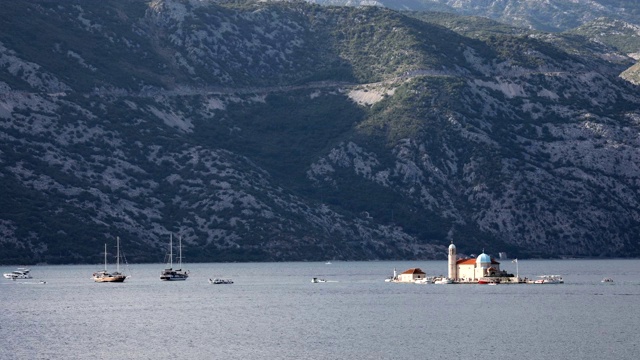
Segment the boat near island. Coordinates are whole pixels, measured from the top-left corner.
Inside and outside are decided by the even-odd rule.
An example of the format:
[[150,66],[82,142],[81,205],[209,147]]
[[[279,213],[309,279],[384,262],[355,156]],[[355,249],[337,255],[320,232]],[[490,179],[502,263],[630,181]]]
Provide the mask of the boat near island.
[[454,283],[452,279],[444,277],[439,277],[433,280],[433,284],[452,284]]
[[9,273],[4,273],[3,275],[5,278],[14,280],[19,279],[31,279],[32,277],[30,274],[30,269],[28,268],[19,268]]
[[105,242],[104,253],[104,270],[93,273],[92,279],[96,282],[124,282],[127,276],[120,272],[120,258],[119,237],[117,237],[117,243],[116,266],[116,271],[111,273],[107,271],[107,245]]
[[538,277],[540,278],[533,281],[534,284],[563,284],[564,282],[563,278],[559,275],[542,275]]
[[501,281],[501,279],[497,277],[482,277],[484,278],[480,278],[477,282],[478,284],[491,285],[496,285],[500,283]]
[[433,277],[423,277],[425,278],[421,278],[414,281],[415,284],[433,284],[435,280],[434,279]]
[[178,263],[179,269],[173,269],[173,256],[172,233],[170,236],[169,253],[168,257],[169,259],[167,268],[163,269],[161,273],[160,279],[163,281],[182,281],[186,280],[189,276],[189,271],[182,270],[182,255],[181,236],[179,243],[179,250]]

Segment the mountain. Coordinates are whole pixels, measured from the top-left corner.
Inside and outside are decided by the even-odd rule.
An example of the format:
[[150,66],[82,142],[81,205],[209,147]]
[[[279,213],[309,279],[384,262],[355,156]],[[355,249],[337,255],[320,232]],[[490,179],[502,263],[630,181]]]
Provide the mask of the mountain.
[[629,54],[636,58],[640,58],[640,25],[636,25],[620,20],[616,20],[608,18],[600,18],[584,24],[566,33],[581,35],[586,37],[591,41],[604,44],[616,49],[619,52]]
[[119,236],[129,262],[161,262],[171,233],[182,237],[185,261],[265,261],[302,260],[445,259],[448,244],[454,239],[459,253],[504,252],[521,257],[640,256],[639,229],[639,88],[618,76],[633,65],[633,59],[579,35],[518,31],[480,21],[467,29],[447,14],[417,15],[379,7],[328,7],[299,2],[154,0],[125,2],[110,0],[97,2],[36,0],[7,2],[0,14],[0,194],[0,263],[66,263],[101,262],[103,244]]
[[536,30],[555,32],[566,31],[603,17],[624,21],[634,24],[640,25],[640,2],[624,0],[471,0],[378,0],[374,1],[366,0],[306,0],[312,3],[327,5],[378,6],[399,10],[424,11],[437,11],[469,16],[481,16],[515,26]]

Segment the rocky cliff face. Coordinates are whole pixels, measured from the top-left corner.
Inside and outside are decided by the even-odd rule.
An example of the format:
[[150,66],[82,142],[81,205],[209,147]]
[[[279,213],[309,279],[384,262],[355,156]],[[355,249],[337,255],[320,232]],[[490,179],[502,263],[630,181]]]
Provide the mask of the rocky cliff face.
[[433,23],[381,8],[318,7],[300,2],[163,1],[143,2],[58,3],[43,0],[8,4],[1,17],[0,56],[0,176],[3,186],[0,202],[0,263],[100,262],[102,245],[120,236],[129,261],[162,261],[170,232],[182,236],[186,261],[228,261],[444,258],[449,240],[455,240],[460,252],[505,251],[524,256],[638,256],[639,119],[637,87],[617,76],[634,62],[631,58],[559,35],[525,34],[472,38]]

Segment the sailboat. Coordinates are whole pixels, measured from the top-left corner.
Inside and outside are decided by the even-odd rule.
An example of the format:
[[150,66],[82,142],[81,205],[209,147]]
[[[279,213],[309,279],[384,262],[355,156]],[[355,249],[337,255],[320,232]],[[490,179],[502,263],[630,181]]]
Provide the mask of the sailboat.
[[189,275],[189,271],[182,271],[182,255],[181,238],[180,236],[179,249],[179,258],[178,256],[179,264],[179,269],[173,269],[173,256],[172,233],[170,237],[170,242],[169,251],[170,249],[168,267],[163,270],[161,274],[160,279],[164,281],[175,281],[186,280]]
[[126,275],[122,274],[119,269],[120,261],[119,241],[119,237],[117,237],[117,244],[116,267],[116,271],[110,274],[107,270],[107,245],[105,242],[105,249],[104,253],[105,261],[105,265],[104,270],[94,273],[92,279],[96,282],[124,282],[126,278]]

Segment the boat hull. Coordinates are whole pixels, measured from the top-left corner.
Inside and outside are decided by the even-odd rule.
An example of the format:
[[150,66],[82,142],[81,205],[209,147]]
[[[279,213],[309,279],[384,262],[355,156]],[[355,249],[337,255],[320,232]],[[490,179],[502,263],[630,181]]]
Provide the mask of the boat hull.
[[162,276],[161,275],[160,280],[165,281],[183,281],[187,279],[187,277],[176,277],[166,276]]
[[16,275],[8,273],[2,275],[8,279],[32,279],[32,277],[28,275]]
[[96,282],[104,283],[109,282],[117,282],[117,283],[125,281],[127,277],[126,275],[119,273],[109,273],[102,271],[93,274],[93,280]]
[[125,281],[126,277],[127,276],[112,276],[110,277],[94,278],[94,281],[103,283],[104,282],[113,282],[120,283]]
[[231,284],[235,283],[231,280],[229,279],[221,279],[215,278],[217,279],[209,279],[209,283],[212,284]]

